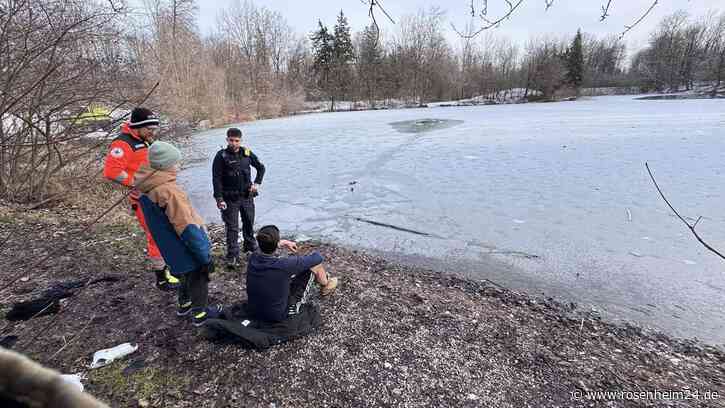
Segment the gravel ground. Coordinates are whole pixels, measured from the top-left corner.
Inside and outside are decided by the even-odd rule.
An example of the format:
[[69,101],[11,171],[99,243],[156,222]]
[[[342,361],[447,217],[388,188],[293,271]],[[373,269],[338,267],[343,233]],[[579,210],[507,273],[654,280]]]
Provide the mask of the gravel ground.
[[[466,280],[449,271],[437,272],[395,264],[367,253],[329,245],[306,243],[301,250],[317,249],[325,256],[329,272],[342,280],[337,293],[320,301],[324,326],[313,335],[260,352],[206,342],[190,322],[174,316],[174,296],[154,289],[142,255],[144,241],[133,219],[120,208],[84,234],[76,233],[99,213],[112,192],[81,200],[82,205],[27,211],[0,202],[0,235],[0,275],[0,287],[14,283],[0,292],[0,335],[12,348],[64,373],[84,372],[86,391],[116,407],[143,406],[206,407],[356,407],[361,406],[440,407],[533,407],[638,406],[707,407],[725,406],[725,354],[717,348],[688,340],[677,339],[629,325],[615,325],[601,320],[597,315],[551,299],[535,298],[500,287],[491,282]],[[8,322],[4,317],[13,302],[30,299],[56,283],[107,276],[122,277],[119,281],[94,284],[75,290],[75,295],[62,301],[59,314],[38,317],[24,322]],[[244,300],[244,266],[237,271],[218,267],[209,287],[212,300],[229,304]],[[139,343],[139,350],[122,361],[93,371],[87,368],[94,351],[125,342]],[[586,392],[648,392],[660,391],[658,398],[586,400]],[[221,228],[211,227],[216,257],[222,254]],[[33,264],[52,248],[62,252],[40,266]]]

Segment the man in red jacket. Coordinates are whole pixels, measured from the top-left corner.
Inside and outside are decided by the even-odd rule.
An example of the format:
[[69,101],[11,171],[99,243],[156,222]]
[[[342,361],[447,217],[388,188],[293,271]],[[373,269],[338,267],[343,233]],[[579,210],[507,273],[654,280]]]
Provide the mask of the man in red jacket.
[[[121,133],[111,144],[105,159],[104,176],[108,179],[127,187],[133,187],[135,174],[142,165],[148,165],[148,148],[153,141],[155,133],[158,129],[159,119],[149,109],[139,107],[134,109],[131,114],[130,120],[122,125]],[[139,194],[135,189],[128,197],[132,208],[146,236],[148,254],[156,280],[156,287],[165,291],[175,291],[180,282],[168,272],[166,265],[148,229],[141,209],[138,202]]]

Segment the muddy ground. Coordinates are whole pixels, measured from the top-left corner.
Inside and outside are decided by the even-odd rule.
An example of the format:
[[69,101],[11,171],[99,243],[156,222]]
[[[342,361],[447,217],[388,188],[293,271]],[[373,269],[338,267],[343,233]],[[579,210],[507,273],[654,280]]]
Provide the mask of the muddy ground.
[[[329,272],[342,278],[338,293],[320,301],[324,326],[313,335],[261,352],[207,342],[188,320],[176,318],[174,296],[156,290],[142,255],[144,243],[140,229],[124,208],[116,209],[86,233],[77,233],[119,195],[108,188],[84,194],[75,204],[30,211],[6,204],[0,204],[0,287],[11,285],[0,292],[0,341],[63,373],[85,373],[86,391],[116,407],[154,406],[179,407],[360,407],[364,406],[439,407],[532,407],[637,406],[710,407],[725,406],[725,354],[718,349],[693,341],[676,339],[629,325],[613,325],[571,305],[516,293],[491,283],[461,279],[452,270],[442,273],[407,267],[358,251],[322,244],[305,244],[304,251],[314,247],[326,256]],[[57,283],[104,277],[121,278],[75,289],[73,296],[62,301],[60,313],[17,322],[4,319],[13,302],[30,299]],[[229,304],[245,299],[244,268],[232,271],[219,267],[209,287],[212,300]],[[125,359],[104,368],[88,370],[93,352],[125,342],[139,343],[139,350]],[[681,392],[652,399],[592,401],[577,398],[589,391],[655,392]],[[223,237],[219,228],[212,228],[216,256],[222,256]],[[50,250],[60,253],[41,265],[35,265]]]

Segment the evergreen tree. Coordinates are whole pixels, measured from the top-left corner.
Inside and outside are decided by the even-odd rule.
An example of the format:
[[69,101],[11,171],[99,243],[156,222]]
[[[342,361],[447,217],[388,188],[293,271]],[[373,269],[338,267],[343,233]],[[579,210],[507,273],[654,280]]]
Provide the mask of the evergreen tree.
[[371,106],[374,106],[375,101],[380,94],[379,89],[383,79],[382,76],[381,64],[383,63],[383,50],[378,40],[378,32],[373,26],[367,26],[360,35],[358,45],[358,54],[357,58],[358,76],[363,86],[363,96],[367,99]]
[[382,58],[383,52],[381,45],[378,40],[378,32],[373,26],[366,26],[361,34],[358,46],[359,48],[358,64],[379,64]]
[[312,42],[313,56],[313,68],[317,81],[318,87],[325,95],[332,95],[331,73],[334,62],[334,38],[329,32],[328,28],[320,21],[318,21],[319,28],[311,34],[310,38]]
[[334,63],[333,66],[333,88],[332,103],[334,108],[334,97],[343,98],[349,93],[352,83],[352,70],[350,64],[354,59],[354,49],[351,37],[350,27],[342,9],[334,27],[333,54]]
[[567,71],[565,76],[566,82],[576,88],[577,96],[583,81],[584,73],[584,63],[583,46],[581,30],[578,30],[570,46],[567,50],[565,56],[565,66]]
[[354,60],[354,49],[351,37],[349,24],[342,10],[338,16],[337,22],[334,28],[334,56],[337,64],[346,64]]
[[313,58],[313,67],[317,73],[325,70],[329,70],[329,66],[333,63],[334,53],[334,37],[329,32],[328,28],[320,21],[318,21],[319,29],[312,33],[310,37],[311,38],[314,57]]

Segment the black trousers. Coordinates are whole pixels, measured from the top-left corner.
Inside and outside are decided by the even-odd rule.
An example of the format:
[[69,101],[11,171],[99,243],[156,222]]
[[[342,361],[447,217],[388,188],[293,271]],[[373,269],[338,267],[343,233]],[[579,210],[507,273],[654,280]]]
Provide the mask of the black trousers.
[[201,268],[179,277],[180,283],[178,290],[178,299],[179,305],[184,305],[190,301],[192,310],[206,309],[208,302],[208,288],[209,278],[208,274],[202,272]]
[[221,211],[222,219],[225,224],[227,249],[227,258],[234,258],[238,257],[240,252],[239,243],[239,219],[241,216],[244,247],[244,252],[257,250],[257,243],[254,234],[255,207],[253,198],[241,198],[226,200],[227,209]]
[[288,299],[288,317],[300,313],[301,308],[307,301],[310,295],[311,290],[314,283],[314,275],[310,269],[294,276],[291,281],[290,286],[290,291]]

